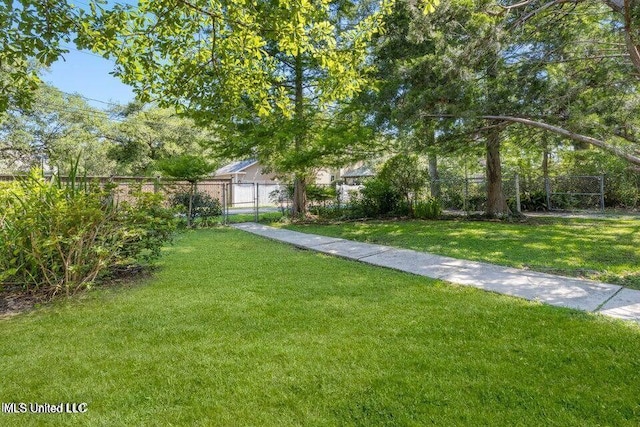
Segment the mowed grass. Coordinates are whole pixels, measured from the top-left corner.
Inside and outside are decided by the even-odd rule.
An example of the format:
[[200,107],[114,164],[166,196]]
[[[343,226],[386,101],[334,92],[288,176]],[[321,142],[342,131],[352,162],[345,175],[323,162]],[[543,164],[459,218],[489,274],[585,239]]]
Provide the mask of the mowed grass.
[[454,220],[432,221],[377,221],[355,222],[327,225],[312,224],[286,226],[299,231],[406,248],[470,260],[483,261],[496,264],[569,276],[582,277],[618,284],[640,290],[640,220],[552,218],[533,218],[523,223]]
[[130,288],[93,291],[82,298],[56,304],[0,322],[0,402],[88,402],[88,413],[71,415],[0,414],[0,425],[173,425],[276,426],[299,425],[552,425],[573,426],[596,425],[637,426],[640,421],[640,330],[639,326],[567,309],[556,308],[304,251],[227,228],[186,233],[168,251],[156,276]]

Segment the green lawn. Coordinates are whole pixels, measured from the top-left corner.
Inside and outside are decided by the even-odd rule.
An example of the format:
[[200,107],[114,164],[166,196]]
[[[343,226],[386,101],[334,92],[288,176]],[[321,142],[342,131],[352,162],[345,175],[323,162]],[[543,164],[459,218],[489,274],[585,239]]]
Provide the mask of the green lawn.
[[190,231],[169,248],[155,277],[135,286],[97,291],[0,322],[0,402],[88,402],[88,413],[75,415],[0,414],[0,425],[149,425],[236,425],[240,426],[335,425],[596,425],[637,426],[640,421],[640,330],[638,326],[567,309],[560,309],[300,250],[229,229]]
[[459,220],[435,221],[383,221],[353,222],[329,225],[292,225],[287,227],[300,231],[413,249],[464,259],[483,261],[502,265],[529,269],[563,275],[583,277],[619,284],[640,290],[640,220],[537,218],[524,223],[515,223]]
[[[255,216],[254,212],[249,214],[232,214],[228,216],[228,223],[234,223],[251,222],[255,221]],[[269,212],[259,211],[259,222],[265,222],[267,223],[280,220],[284,215],[280,212]],[[219,219],[222,221],[222,218]]]

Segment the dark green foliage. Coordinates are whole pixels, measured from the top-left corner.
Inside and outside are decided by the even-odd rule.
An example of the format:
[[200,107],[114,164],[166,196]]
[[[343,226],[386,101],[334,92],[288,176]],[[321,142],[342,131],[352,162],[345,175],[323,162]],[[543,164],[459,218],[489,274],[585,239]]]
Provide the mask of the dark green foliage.
[[311,185],[307,185],[307,197],[308,201],[312,204],[316,204],[324,202],[335,201],[337,196],[335,187],[331,186]]
[[425,169],[421,168],[418,156],[414,155],[396,155],[387,161],[376,178],[366,181],[359,195],[352,204],[353,215],[367,217],[381,217],[389,215],[414,216],[414,206],[419,199],[421,193],[426,190],[427,182],[427,173]]
[[56,179],[46,183],[37,170],[27,177],[7,184],[0,188],[0,283],[11,283],[23,286],[30,290],[53,294],[63,291],[68,294],[91,285],[100,275],[108,270],[148,261],[160,255],[160,247],[170,239],[175,227],[173,212],[162,207],[162,198],[159,194],[144,193],[138,190],[131,193],[132,202],[115,203],[111,189],[71,176],[69,181],[63,183]]
[[420,200],[414,204],[414,217],[421,219],[436,219],[440,217],[442,213],[442,206],[439,200],[434,198],[428,198],[430,199]]
[[[206,193],[196,191],[193,195],[192,201],[191,222],[199,218],[202,224],[208,224],[212,218],[222,215],[222,207],[220,201],[212,197]],[[192,195],[188,192],[180,192],[171,196],[171,205],[179,208],[186,216],[188,213],[190,196]]]
[[210,173],[215,170],[215,165],[211,164],[200,156],[190,155],[181,155],[161,160],[157,162],[157,167],[166,175],[172,178],[183,180],[193,183],[201,180]]
[[467,211],[484,211],[486,207],[487,199],[487,197],[483,195],[476,195],[469,197],[469,198],[467,202]]
[[376,178],[366,181],[358,196],[352,203],[353,216],[368,217],[379,217],[391,214],[397,209],[401,200],[401,196],[395,191],[390,183],[379,178]]
[[464,210],[464,197],[462,193],[448,187],[445,187],[442,192],[440,199],[442,204],[446,209],[457,210]]
[[190,182],[190,187],[189,196],[187,204],[187,226],[192,227],[192,219],[196,214],[193,209],[194,207],[194,199],[197,182],[205,178],[210,173],[215,170],[215,166],[200,156],[184,154],[162,160],[157,163],[158,168],[166,175],[177,180],[184,180]]
[[[520,197],[521,201],[521,210],[525,212],[545,211],[548,210],[546,195],[544,191],[534,191],[532,192],[527,192],[521,193]],[[508,199],[509,206],[512,211],[516,211],[516,202],[515,198]]]
[[410,155],[402,154],[397,155],[386,161],[379,174],[380,179],[389,184],[393,191],[397,193],[409,207],[419,198],[419,196],[426,188],[428,180],[428,172],[420,165],[420,161],[417,155]]

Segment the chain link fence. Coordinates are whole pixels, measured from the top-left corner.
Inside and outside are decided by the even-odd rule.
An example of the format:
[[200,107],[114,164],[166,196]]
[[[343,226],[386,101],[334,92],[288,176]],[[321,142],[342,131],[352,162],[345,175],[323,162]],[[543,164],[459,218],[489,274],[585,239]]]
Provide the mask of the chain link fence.
[[[512,211],[522,212],[541,211],[605,211],[605,176],[560,176],[543,179],[522,179],[516,174],[515,177],[503,179],[502,184],[503,192]],[[476,213],[485,211],[487,200],[487,188],[486,179],[481,177],[471,178],[453,178],[434,181],[429,188],[428,195],[434,197],[439,196],[445,210]]]
[[[559,176],[542,179],[521,178],[517,175],[503,180],[503,190],[512,211],[517,212],[548,211],[602,211],[605,207],[607,191],[605,176]],[[230,181],[208,179],[197,182],[194,193],[204,202],[216,204],[216,221],[223,223],[252,220],[275,219],[290,213],[292,204],[291,200],[292,186],[287,184],[259,183],[234,183]],[[467,215],[486,211],[487,193],[486,179],[482,177],[460,178],[433,180],[424,191],[427,196],[438,196],[444,210],[458,212]],[[192,190],[189,182],[146,177],[87,177],[87,180],[114,187],[114,193],[117,201],[126,201],[131,197],[130,192],[135,189],[162,194],[168,205],[178,205]],[[348,209],[353,199],[358,198],[363,185],[310,185],[308,193],[309,206],[312,212]],[[11,181],[16,177],[0,175],[0,181]]]
[[605,205],[604,180],[604,176],[560,176],[544,179],[545,189],[547,200],[548,210],[600,210],[604,211]]

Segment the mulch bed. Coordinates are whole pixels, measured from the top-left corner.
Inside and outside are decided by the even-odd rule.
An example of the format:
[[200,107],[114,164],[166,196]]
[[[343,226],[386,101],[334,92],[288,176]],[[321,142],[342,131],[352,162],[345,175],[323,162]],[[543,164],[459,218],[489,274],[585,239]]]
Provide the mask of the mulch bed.
[[[27,312],[40,305],[49,303],[55,299],[67,297],[63,293],[53,296],[51,292],[34,292],[25,290],[21,285],[0,285],[0,320],[10,318],[19,314]],[[110,274],[102,279],[98,287],[101,288],[124,288],[141,283],[142,279],[152,276],[153,268],[132,267],[111,271]]]
[[22,286],[9,285],[11,286],[4,286],[0,294],[0,319],[8,318],[27,311],[31,310],[35,305],[45,303],[51,299],[46,295],[35,294],[27,291]]

